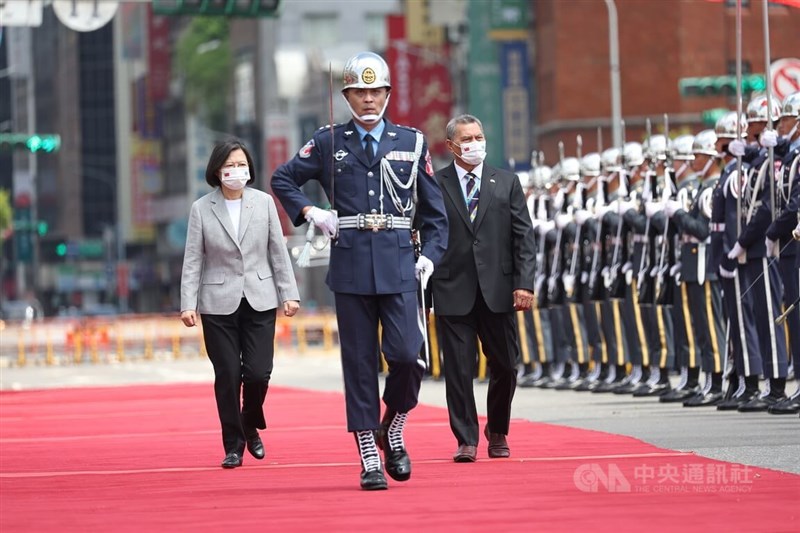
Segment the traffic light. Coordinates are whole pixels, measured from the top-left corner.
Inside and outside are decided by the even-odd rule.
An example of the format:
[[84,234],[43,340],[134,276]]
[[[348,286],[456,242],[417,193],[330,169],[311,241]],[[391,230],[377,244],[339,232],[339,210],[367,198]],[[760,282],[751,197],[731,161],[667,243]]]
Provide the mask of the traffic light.
[[36,227],[37,234],[41,237],[45,237],[47,233],[49,228],[48,222],[41,220],[37,222]]
[[67,252],[67,244],[63,242],[61,242],[56,245],[55,249],[57,257],[65,257]]
[[[723,95],[728,96],[735,96],[736,92],[736,76],[730,75],[722,76],[694,77],[681,78],[679,81],[679,90],[681,95],[685,97],[692,97],[715,96]],[[760,74],[751,74],[742,76],[742,94],[762,92],[766,89],[766,81],[764,75]]]
[[702,120],[705,125],[711,128],[715,126],[718,119],[723,115],[731,111],[725,108],[715,108],[713,109],[709,109],[702,112]]
[[276,17],[282,0],[153,0],[153,13],[157,15],[190,15],[213,16],[244,17]]
[[51,153],[59,150],[61,142],[59,134],[38,134],[0,133],[0,151],[10,151],[18,149],[24,149],[34,153],[40,152]]

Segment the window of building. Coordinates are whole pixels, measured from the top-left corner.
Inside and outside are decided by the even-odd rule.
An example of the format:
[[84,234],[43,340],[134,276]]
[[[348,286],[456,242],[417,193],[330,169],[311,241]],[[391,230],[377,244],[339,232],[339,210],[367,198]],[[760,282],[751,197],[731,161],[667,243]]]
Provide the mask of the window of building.
[[301,29],[302,35],[302,41],[306,48],[315,49],[324,49],[335,45],[340,41],[339,22],[339,14],[334,12],[328,13],[306,13]]
[[370,50],[378,50],[382,51],[387,49],[388,44],[387,29],[386,18],[384,14],[373,13],[375,14],[366,14],[365,21],[365,27],[367,42]]
[[[725,0],[725,6],[735,8],[737,4],[737,0]],[[750,0],[741,0],[742,8],[746,8],[750,7]]]

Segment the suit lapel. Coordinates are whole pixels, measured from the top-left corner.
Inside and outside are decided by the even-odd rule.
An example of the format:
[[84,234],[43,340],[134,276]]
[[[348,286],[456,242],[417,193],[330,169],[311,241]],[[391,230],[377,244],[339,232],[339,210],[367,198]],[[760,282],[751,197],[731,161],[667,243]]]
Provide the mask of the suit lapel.
[[215,193],[212,199],[212,211],[219,220],[225,231],[238,248],[240,248],[239,239],[234,233],[232,223],[225,203],[225,199],[220,186]]
[[441,183],[442,189],[446,192],[466,226],[472,231],[472,223],[470,222],[468,212],[459,180],[455,168],[455,164],[451,163],[442,173],[442,178]]
[[253,199],[251,192],[246,187],[243,192],[242,203],[242,207],[239,226],[239,237],[236,241],[240,242],[244,235],[254,212]]
[[486,213],[489,209],[494,195],[496,185],[495,170],[492,168],[484,164],[483,171],[483,175],[481,178],[480,193],[477,216],[474,222],[474,230],[476,233]]

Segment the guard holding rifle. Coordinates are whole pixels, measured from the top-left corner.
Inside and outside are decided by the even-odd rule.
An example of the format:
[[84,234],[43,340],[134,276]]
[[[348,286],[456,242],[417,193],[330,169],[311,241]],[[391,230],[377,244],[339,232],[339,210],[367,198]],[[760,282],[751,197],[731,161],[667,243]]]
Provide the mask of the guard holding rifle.
[[[396,125],[383,118],[391,90],[389,67],[379,55],[365,51],[350,58],[345,65],[343,95],[354,118],[349,123],[320,128],[292,160],[278,168],[272,178],[272,187],[295,226],[307,221],[319,227],[332,241],[327,284],[334,293],[343,367],[348,431],[354,432],[362,464],[361,485],[365,491],[388,488],[376,443],[384,449],[387,473],[396,481],[405,481],[411,476],[411,465],[402,435],[408,412],[416,406],[424,368],[418,358],[424,337],[418,321],[418,280],[425,282],[444,253],[448,237],[448,223],[439,186],[434,179],[426,139],[415,129]],[[316,208],[299,187],[312,180],[319,181],[335,211]],[[390,367],[382,397],[387,410],[381,421],[377,367],[379,345]],[[419,223],[422,245],[420,257],[415,260],[410,225],[415,213]],[[383,327],[379,344],[379,324]]]

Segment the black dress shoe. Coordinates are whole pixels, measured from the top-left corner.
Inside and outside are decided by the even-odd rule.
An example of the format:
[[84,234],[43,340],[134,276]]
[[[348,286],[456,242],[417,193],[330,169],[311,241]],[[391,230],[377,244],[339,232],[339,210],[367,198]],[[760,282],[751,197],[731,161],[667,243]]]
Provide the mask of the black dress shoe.
[[391,448],[388,435],[388,427],[382,424],[378,436],[378,447],[384,451],[384,460],[386,471],[393,480],[402,482],[410,479],[411,473],[411,464],[409,456],[404,447],[394,450]]
[[457,450],[453,457],[454,462],[461,463],[471,462],[475,462],[477,458],[477,447],[473,445],[459,445]]
[[362,490],[386,490],[388,486],[387,482],[382,470],[374,470],[366,471],[362,469],[360,483]]
[[227,454],[221,464],[222,468],[230,469],[238,467],[242,465],[242,455],[235,452],[232,452]]
[[659,397],[659,402],[666,403],[681,403],[696,395],[699,390],[698,386],[687,386],[687,387],[676,389],[666,392]]
[[717,404],[716,408],[721,411],[730,410],[737,410],[742,405],[749,402],[755,398],[756,400],[761,391],[757,390],[750,390],[752,391],[745,390],[745,392],[738,396],[734,396],[728,399],[722,401]]
[[668,383],[656,383],[651,385],[647,385],[646,388],[640,388],[633,392],[633,397],[640,397],[659,396],[668,392],[671,390],[671,385]]
[[738,412],[755,412],[766,411],[771,407],[787,399],[785,395],[781,394],[780,396],[771,394],[769,394],[763,397],[756,397],[745,403],[741,404],[738,408]]
[[265,450],[261,439],[257,432],[253,435],[247,437],[246,441],[246,445],[247,449],[253,457],[260,460],[265,457]]
[[725,394],[721,391],[709,391],[708,393],[696,395],[688,399],[683,403],[684,407],[693,407],[714,406],[722,402]]
[[788,398],[768,408],[768,412],[771,414],[795,414],[800,412],[800,395]]

